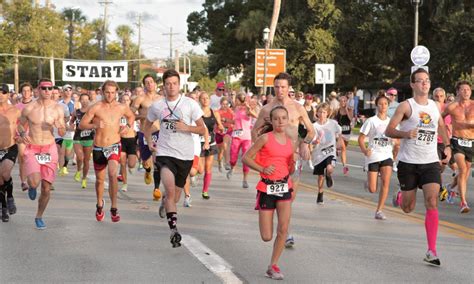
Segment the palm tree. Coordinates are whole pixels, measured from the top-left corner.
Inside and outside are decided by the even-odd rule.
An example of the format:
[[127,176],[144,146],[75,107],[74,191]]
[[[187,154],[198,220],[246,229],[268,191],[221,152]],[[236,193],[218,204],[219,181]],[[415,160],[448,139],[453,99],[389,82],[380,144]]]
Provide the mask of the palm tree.
[[86,21],[86,17],[83,15],[81,10],[80,9],[70,8],[65,8],[62,13],[63,16],[65,20],[69,22],[69,24],[67,28],[69,39],[69,58],[73,58],[73,40],[75,28],[74,24],[81,24],[81,23]]
[[103,19],[94,19],[91,24],[92,25],[95,37],[96,41],[97,39],[98,52],[100,59],[104,59],[106,58],[102,58],[102,41],[104,37],[104,31],[103,26],[104,28],[104,23]]
[[134,33],[133,29],[130,26],[126,25],[119,25],[116,29],[116,33],[120,40],[121,40],[122,50],[123,59],[127,59],[127,55],[129,50],[131,41],[131,37]]

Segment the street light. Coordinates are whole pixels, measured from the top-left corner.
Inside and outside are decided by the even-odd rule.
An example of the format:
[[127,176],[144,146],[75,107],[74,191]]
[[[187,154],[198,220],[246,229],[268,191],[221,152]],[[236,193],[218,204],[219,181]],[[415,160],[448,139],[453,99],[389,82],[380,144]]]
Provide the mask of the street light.
[[270,30],[267,26],[263,31],[263,40],[265,44],[265,48],[264,63],[264,74],[263,91],[266,96],[267,91],[266,88],[267,65],[267,58],[268,46],[269,40],[268,42]]
[[411,4],[415,7],[415,21],[414,26],[415,24],[414,35],[414,46],[416,47],[418,44],[418,26],[419,10],[419,6],[422,6],[423,4],[423,0],[411,0]]

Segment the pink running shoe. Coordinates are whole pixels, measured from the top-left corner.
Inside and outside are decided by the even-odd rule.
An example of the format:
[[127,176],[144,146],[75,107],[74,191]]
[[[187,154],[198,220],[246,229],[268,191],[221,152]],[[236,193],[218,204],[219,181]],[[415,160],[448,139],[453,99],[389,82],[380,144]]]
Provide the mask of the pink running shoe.
[[266,272],[266,277],[276,280],[283,280],[284,277],[280,270],[280,269],[276,264],[269,266],[267,271]]

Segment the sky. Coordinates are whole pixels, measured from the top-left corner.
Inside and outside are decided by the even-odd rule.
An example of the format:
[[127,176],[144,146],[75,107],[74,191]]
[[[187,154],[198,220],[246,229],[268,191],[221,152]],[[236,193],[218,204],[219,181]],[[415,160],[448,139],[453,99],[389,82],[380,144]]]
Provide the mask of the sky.
[[[148,16],[146,20],[142,21],[141,44],[142,50],[142,54],[149,58],[164,58],[169,57],[170,51],[170,36],[162,33],[169,33],[172,26],[174,33],[179,33],[173,36],[173,57],[175,48],[182,53],[187,52],[192,50],[200,54],[205,54],[206,46],[202,44],[194,47],[187,39],[187,16],[194,11],[201,11],[204,0],[107,0],[113,4],[108,4],[108,20],[109,30],[108,41],[117,39],[115,32],[116,26],[124,24],[131,26],[134,30],[133,41],[138,43],[138,28],[135,24],[137,20],[129,16],[130,12],[143,15]],[[104,5],[98,2],[105,2],[105,0],[50,0],[56,7],[56,11],[60,12],[65,8],[80,8],[89,21],[98,18],[102,18],[104,14]],[[44,0],[39,3],[44,4]]]

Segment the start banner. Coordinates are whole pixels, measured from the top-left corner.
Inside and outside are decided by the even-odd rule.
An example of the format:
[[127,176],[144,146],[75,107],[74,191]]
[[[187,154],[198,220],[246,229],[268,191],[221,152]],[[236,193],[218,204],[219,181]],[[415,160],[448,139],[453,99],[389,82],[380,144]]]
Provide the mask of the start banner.
[[62,80],[65,82],[103,82],[107,80],[113,80],[117,82],[128,82],[128,61],[63,61],[62,71]]

